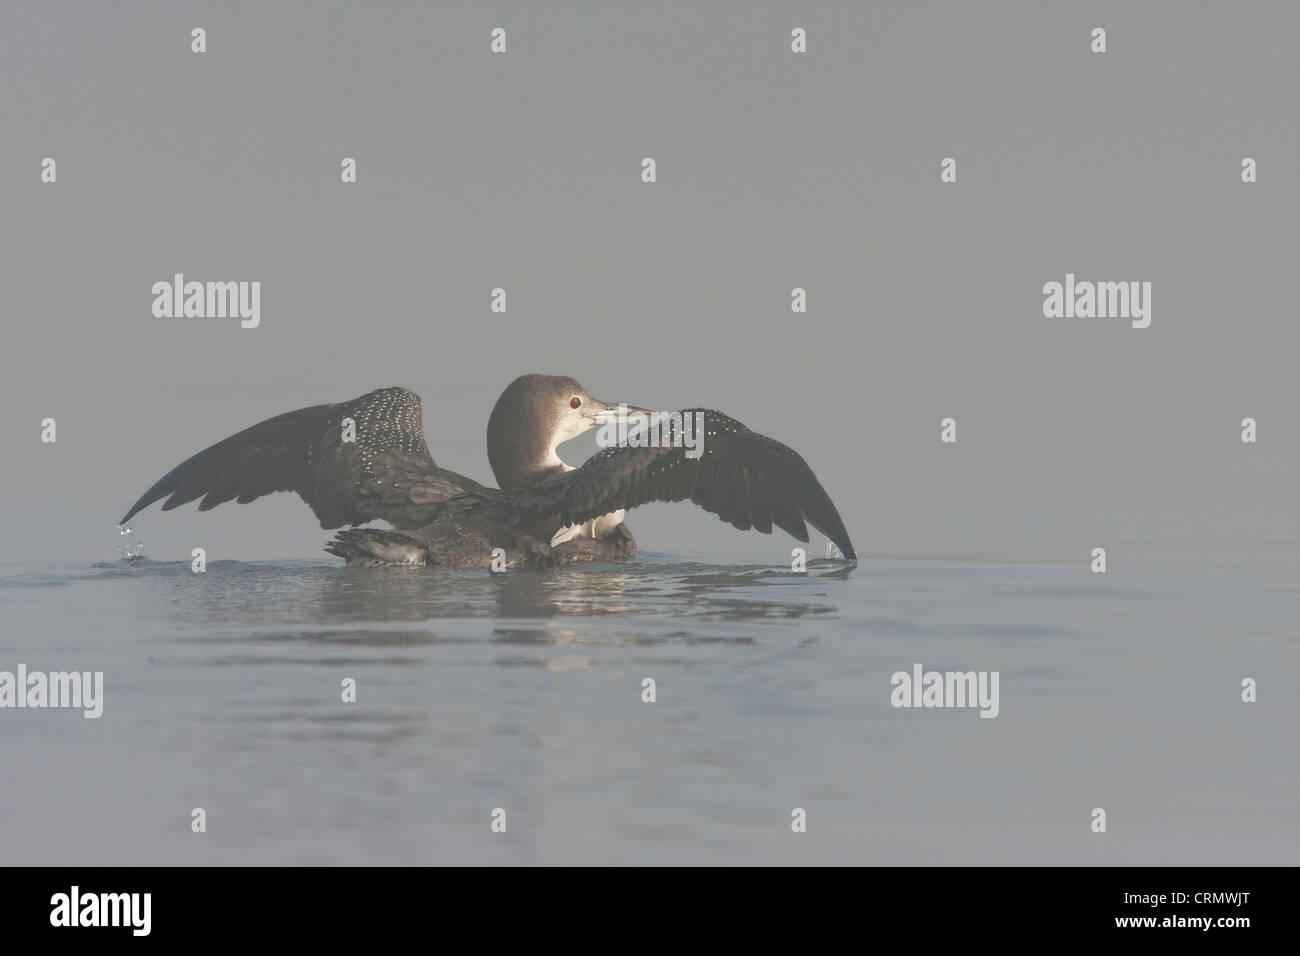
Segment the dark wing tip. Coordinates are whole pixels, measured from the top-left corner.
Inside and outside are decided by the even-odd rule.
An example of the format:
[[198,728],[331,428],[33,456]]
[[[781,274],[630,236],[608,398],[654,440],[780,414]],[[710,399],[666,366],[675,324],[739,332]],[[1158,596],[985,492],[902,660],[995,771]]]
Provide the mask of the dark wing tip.
[[141,496],[120,521],[119,525],[125,526],[134,516],[164,496],[168,492],[160,490],[157,483]]
[[738,489],[752,515],[768,520],[801,542],[810,541],[807,524],[826,535],[847,559],[856,560],[856,554],[843,521],[834,503],[807,462],[793,449],[776,440],[753,431],[735,420],[714,412],[715,422],[721,418],[721,428],[736,440],[736,446],[727,450],[728,457],[734,456],[742,465],[745,481]]
[[834,504],[812,471],[805,464],[806,474],[807,494],[801,503],[801,510],[804,518],[827,537],[839,550],[846,560],[856,560],[857,556],[845,526]]

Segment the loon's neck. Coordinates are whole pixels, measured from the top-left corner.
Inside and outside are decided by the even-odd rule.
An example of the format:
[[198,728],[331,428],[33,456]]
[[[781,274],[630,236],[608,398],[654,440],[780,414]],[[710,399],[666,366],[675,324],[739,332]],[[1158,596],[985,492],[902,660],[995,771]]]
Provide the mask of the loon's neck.
[[556,445],[549,436],[536,431],[519,427],[519,423],[504,420],[494,412],[489,424],[488,435],[489,462],[499,487],[504,490],[530,487],[547,478],[574,469],[557,456]]

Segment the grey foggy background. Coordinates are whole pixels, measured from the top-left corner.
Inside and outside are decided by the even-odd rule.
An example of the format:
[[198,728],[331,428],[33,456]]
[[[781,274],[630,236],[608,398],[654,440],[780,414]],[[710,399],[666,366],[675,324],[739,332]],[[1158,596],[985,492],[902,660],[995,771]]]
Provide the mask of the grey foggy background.
[[[597,396],[664,408],[714,406],[799,449],[833,495],[862,555],[1081,561],[1105,544],[1113,564],[1194,560],[1213,541],[1220,561],[1297,561],[1295,351],[1297,8],[1292,4],[586,4],[7,4],[0,15],[4,323],[2,559],[112,559],[117,518],[154,479],[196,450],[275,413],[401,383],[422,394],[427,439],[438,462],[486,481],[485,420],[501,387],[525,370],[574,374]],[[133,522],[150,558],[177,559],[201,543],[211,559],[317,556],[327,536],[294,495],[206,512],[149,510]],[[630,523],[643,549],[781,561],[794,542],[739,533],[686,505],[635,512]],[[244,331],[235,320],[154,319],[150,286],[177,271],[194,280],[261,280],[262,327]],[[1153,324],[1043,318],[1041,286],[1069,272],[1083,279],[1152,281]],[[358,159],[359,184],[339,182],[341,157]],[[1089,52],[1091,27],[1108,28],[1109,53]],[[493,26],[508,29],[509,53],[488,53]],[[938,442],[942,417],[957,418],[958,445]],[[492,287],[508,289],[508,314],[488,311]],[[42,417],[58,419],[57,445],[38,441]],[[1259,420],[1259,444],[1239,442],[1244,416]],[[938,183],[942,157],[958,160],[957,184]],[[809,313],[789,312],[792,287],[808,289]],[[1241,157],[1258,160],[1259,183],[1240,183]],[[809,53],[790,53],[789,31],[808,29]],[[640,183],[641,157],[657,159],[659,183]],[[208,53],[190,53],[191,27],[207,29]],[[42,157],[57,159],[57,185],[39,182]]]

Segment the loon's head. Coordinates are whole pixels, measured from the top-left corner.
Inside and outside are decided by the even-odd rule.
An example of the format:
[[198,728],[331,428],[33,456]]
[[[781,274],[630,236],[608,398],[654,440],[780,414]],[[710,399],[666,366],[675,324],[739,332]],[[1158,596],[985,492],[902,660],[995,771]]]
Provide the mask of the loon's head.
[[490,416],[487,436],[489,461],[497,481],[502,489],[525,487],[543,478],[568,468],[555,451],[559,445],[604,422],[609,414],[618,414],[619,407],[593,398],[581,384],[571,377],[528,374],[515,379],[500,395]]

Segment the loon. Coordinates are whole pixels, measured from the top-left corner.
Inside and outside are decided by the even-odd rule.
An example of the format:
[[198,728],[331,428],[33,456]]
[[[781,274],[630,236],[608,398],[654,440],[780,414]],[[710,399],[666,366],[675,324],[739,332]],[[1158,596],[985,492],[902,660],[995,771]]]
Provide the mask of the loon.
[[[690,408],[680,413],[682,422],[704,422],[696,452],[680,441],[660,441],[657,447],[634,447],[631,441],[601,450],[576,469],[558,457],[557,446],[616,416],[649,411],[597,401],[572,377],[530,374],[519,377],[502,392],[488,420],[488,458],[499,490],[435,465],[423,434],[421,398],[403,387],[381,388],[346,402],[308,407],[270,418],[200,451],[167,473],[141,496],[120,524],[164,497],[163,511],[199,499],[201,512],[233,499],[242,505],[276,491],[295,491],[313,511],[323,529],[342,529],[324,549],[354,565],[481,567],[552,567],[583,562],[624,560],[636,554],[636,543],[624,520],[626,511],[650,502],[689,500],[739,529],[770,533],[775,525],[804,543],[809,540],[806,522],[829,537],[846,560],[856,561],[856,553],[834,504],[800,454],[717,411]],[[393,530],[354,527],[377,520],[387,521]]]

